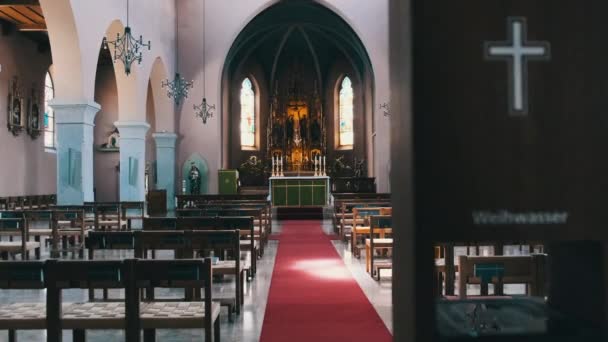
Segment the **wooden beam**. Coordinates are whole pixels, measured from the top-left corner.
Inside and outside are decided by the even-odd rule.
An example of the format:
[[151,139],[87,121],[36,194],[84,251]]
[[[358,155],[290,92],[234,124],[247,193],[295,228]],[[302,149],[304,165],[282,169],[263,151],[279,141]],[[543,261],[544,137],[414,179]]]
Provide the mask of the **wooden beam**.
[[17,27],[19,31],[47,31],[47,29],[46,24],[42,23],[36,23],[32,24],[18,24]]
[[45,24],[18,24],[16,26],[19,31],[47,31],[47,28]]

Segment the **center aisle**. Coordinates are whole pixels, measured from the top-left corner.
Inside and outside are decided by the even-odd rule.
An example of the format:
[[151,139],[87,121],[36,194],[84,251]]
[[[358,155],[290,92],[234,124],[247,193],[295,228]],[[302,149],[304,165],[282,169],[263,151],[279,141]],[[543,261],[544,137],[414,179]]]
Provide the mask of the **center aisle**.
[[332,244],[329,237],[323,233],[320,221],[284,221],[277,254],[261,336],[261,342],[338,341],[352,341],[378,342],[391,341],[392,337],[379,316],[345,265]]

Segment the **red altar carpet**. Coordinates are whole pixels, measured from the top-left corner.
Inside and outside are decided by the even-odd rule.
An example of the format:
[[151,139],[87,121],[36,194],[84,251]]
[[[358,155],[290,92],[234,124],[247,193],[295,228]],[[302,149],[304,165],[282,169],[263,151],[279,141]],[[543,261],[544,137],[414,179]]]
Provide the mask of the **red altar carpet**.
[[322,232],[320,221],[283,221],[283,229],[279,239],[279,244],[261,336],[261,342],[321,342],[325,341],[338,342],[342,341],[357,342],[377,342],[392,341],[392,336],[332,245],[329,237]]

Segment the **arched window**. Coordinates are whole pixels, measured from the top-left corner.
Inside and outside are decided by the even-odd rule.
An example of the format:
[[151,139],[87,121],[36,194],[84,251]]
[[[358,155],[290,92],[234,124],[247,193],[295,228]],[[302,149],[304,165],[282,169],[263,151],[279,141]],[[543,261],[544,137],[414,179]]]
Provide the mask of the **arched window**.
[[248,77],[242,83],[240,95],[240,103],[241,107],[240,120],[240,125],[241,147],[255,147],[256,124],[255,119],[255,94],[252,83]]
[[353,105],[353,92],[352,83],[349,77],[345,76],[341,84],[339,95],[339,146],[352,146],[354,142],[353,123],[354,106]]
[[47,71],[45,80],[44,103],[44,144],[45,148],[55,148],[55,118],[53,109],[49,105],[50,100],[54,99],[54,90],[53,81],[49,72]]

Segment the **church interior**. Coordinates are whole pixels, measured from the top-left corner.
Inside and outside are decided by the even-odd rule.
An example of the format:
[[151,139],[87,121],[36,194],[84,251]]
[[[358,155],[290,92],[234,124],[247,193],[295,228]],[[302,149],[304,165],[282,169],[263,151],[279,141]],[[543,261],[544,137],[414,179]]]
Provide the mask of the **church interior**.
[[602,143],[608,144],[605,118],[608,44],[602,44],[608,2],[503,1],[500,5],[482,0],[463,3],[423,0],[0,0],[0,109],[0,182],[0,341],[272,341],[442,342],[473,341],[608,341],[608,238],[603,227],[608,217],[603,205],[608,167]]

